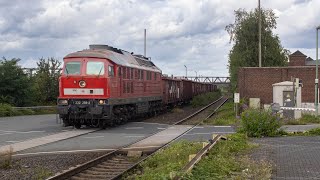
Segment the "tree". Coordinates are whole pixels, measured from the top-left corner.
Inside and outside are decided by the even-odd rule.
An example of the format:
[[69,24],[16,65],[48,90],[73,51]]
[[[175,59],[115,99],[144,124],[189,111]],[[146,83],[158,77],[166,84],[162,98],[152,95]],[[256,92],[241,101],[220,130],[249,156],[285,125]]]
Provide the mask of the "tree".
[[0,61],[0,103],[6,103],[11,104],[15,106],[23,106],[30,105],[32,102],[31,89],[31,85],[30,80],[27,75],[23,72],[23,69],[19,66],[18,65],[18,61],[19,63],[20,59],[14,58],[10,60],[7,60],[7,59],[3,57]]
[[35,89],[37,94],[37,99],[40,104],[51,104],[55,103],[59,92],[59,88],[58,79],[60,75],[60,68],[61,62],[54,58],[47,58],[49,59],[40,58],[38,62],[37,63],[38,69],[37,73],[34,78],[35,85]]
[[[258,21],[259,13],[258,8],[253,11],[248,12],[243,9],[235,10],[235,22],[226,26],[226,30],[230,36],[230,43],[234,42],[233,46],[229,54],[229,72],[231,80],[231,84],[235,89],[237,82],[237,72],[239,67],[257,67],[259,64],[258,59],[259,51],[258,46],[259,40],[258,27],[259,19]],[[279,37],[272,32],[273,29],[276,29],[276,18],[277,18],[272,10],[261,10],[261,29],[262,65],[263,67],[278,66],[283,66],[287,65],[288,59],[289,51],[283,48],[281,45]]]

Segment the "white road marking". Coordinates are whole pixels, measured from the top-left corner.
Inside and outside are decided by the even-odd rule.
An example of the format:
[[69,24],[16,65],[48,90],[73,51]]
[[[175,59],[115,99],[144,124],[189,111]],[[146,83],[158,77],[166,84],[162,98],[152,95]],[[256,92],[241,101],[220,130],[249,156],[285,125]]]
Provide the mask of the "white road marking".
[[153,125],[151,124],[158,125],[168,125],[166,124],[157,123],[143,122],[133,122],[135,123],[146,124],[150,124]]
[[5,142],[12,143],[16,143],[21,141],[7,141]]
[[205,127],[201,126],[198,126],[193,129],[203,129]]
[[88,130],[82,130],[76,131],[62,132],[49,135],[42,137],[26,140],[21,142],[15,143],[8,145],[0,146],[0,153],[7,150],[11,147],[13,148],[14,152],[20,151],[31,148],[46,144],[54,142],[61,140],[63,140],[90,133],[91,132],[97,131],[97,129],[92,129]]
[[31,155],[46,154],[52,154],[67,153],[85,152],[100,151],[113,151],[116,149],[92,149],[90,150],[77,150],[63,151],[59,151],[43,152],[30,153],[20,154],[16,154],[12,156],[18,156]]
[[105,136],[91,136],[89,137],[81,137],[84,138],[101,138]]
[[204,127],[212,127],[216,128],[223,127],[232,128],[234,126],[213,126],[207,125],[205,126],[201,126]]
[[134,149],[145,148],[149,148],[160,147],[162,146],[136,146],[138,147],[134,147],[122,148],[127,150],[130,149]]
[[4,134],[0,134],[0,136],[3,135],[13,134],[11,133],[2,133]]
[[1,131],[7,133],[13,133],[24,134],[31,133],[35,133],[46,132],[44,131],[24,131],[26,132],[20,131],[12,131],[0,130]]
[[123,137],[130,138],[143,137],[144,137],[146,136],[142,136],[136,135],[138,136],[125,136]]
[[210,133],[196,133],[184,134],[187,135],[202,135],[215,134],[232,134],[236,132],[212,132]]
[[143,127],[126,127],[128,128],[124,128],[128,130],[133,129],[143,129]]
[[162,130],[166,129],[167,128],[157,127],[157,129]]

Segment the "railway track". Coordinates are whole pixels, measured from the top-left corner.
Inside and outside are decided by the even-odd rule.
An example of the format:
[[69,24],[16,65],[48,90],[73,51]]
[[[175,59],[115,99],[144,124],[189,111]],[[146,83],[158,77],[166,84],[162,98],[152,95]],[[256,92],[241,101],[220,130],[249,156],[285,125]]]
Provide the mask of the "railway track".
[[[129,171],[134,168],[140,163],[146,159],[151,156],[157,151],[167,146],[174,141],[178,139],[199,125],[202,121],[200,122],[190,128],[172,140],[160,147],[155,151],[149,155],[145,155],[139,158],[128,157],[124,154],[125,150],[124,149],[153,135],[156,133],[130,144],[113,151],[95,159],[71,169],[65,171],[47,179],[51,180],[69,179],[76,180],[83,180],[90,179],[94,180],[107,179],[117,179],[121,178],[123,174]],[[210,107],[214,107],[214,112],[209,114],[206,119],[210,118],[215,112],[218,109],[227,101],[227,98],[222,97],[217,100],[213,102],[201,109],[189,116],[178,121],[171,126],[170,127],[181,124],[201,113]]]

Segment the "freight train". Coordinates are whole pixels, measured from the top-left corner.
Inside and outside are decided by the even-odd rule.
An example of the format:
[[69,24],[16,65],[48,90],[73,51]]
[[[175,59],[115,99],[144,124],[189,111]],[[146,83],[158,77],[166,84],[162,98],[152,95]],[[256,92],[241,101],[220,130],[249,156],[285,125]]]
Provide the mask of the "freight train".
[[117,124],[122,124],[138,116],[157,114],[167,108],[177,104],[190,101],[196,95],[213,91],[217,88],[213,84],[196,82],[185,79],[179,79],[171,77],[164,77],[161,70],[148,58],[144,56],[135,54],[106,45],[89,45],[89,49],[79,51],[69,54],[64,57],[64,63],[61,75],[59,79],[59,96],[57,102],[57,107],[59,115],[65,126],[73,126],[78,129],[83,125],[103,128]]

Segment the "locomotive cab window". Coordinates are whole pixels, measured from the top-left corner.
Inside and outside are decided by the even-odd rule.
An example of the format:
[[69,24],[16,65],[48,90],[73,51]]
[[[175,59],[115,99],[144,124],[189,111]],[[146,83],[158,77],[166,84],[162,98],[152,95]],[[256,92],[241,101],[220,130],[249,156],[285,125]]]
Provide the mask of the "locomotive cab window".
[[65,66],[65,68],[64,73],[68,75],[80,75],[81,69],[81,62],[67,62]]
[[102,62],[87,62],[86,74],[89,75],[104,75],[104,63]]
[[113,77],[114,75],[114,67],[109,65],[108,68],[108,73],[109,77]]

